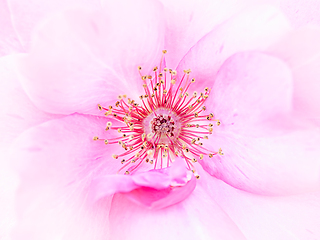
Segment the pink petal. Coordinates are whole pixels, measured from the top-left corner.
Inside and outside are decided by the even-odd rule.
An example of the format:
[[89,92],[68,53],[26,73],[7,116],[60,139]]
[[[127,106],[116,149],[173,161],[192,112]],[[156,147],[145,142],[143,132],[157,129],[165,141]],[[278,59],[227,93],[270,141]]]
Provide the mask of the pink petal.
[[234,55],[227,59],[221,67],[217,75],[208,104],[209,108],[222,123],[222,127],[229,126],[232,131],[246,133],[256,131],[253,126],[269,120],[273,121],[280,116],[291,112],[292,90],[292,79],[290,70],[286,64],[280,60],[271,56],[257,52],[242,52]]
[[205,87],[211,87],[215,79],[218,70],[226,59],[235,53],[243,51],[254,50],[264,50],[272,43],[281,37],[290,29],[287,21],[278,9],[268,6],[258,6],[242,12],[210,32],[198,42],[182,60],[178,67],[179,73],[184,69],[191,69],[191,75],[196,78],[196,83],[193,87],[202,92]]
[[14,232],[14,239],[49,239],[53,237],[61,239],[105,239],[108,230],[107,215],[111,198],[106,198],[94,207],[88,199],[89,187],[93,179],[97,177],[115,173],[122,164],[110,157],[110,151],[117,151],[114,147],[106,146],[103,141],[92,141],[93,136],[110,137],[110,133],[104,130],[106,122],[104,119],[93,117],[86,117],[78,115],[74,115],[51,121],[30,129],[21,134],[12,147],[12,159],[20,173],[21,181],[17,196],[18,224]]
[[250,3],[252,4],[251,1],[240,1],[236,0],[216,1],[211,0],[193,1],[182,1],[161,0],[165,7],[166,25],[166,31],[165,48],[169,51],[166,56],[167,66],[174,68],[178,65],[179,62],[189,50],[192,47],[204,36],[214,28],[221,24],[228,19],[234,14]]
[[297,111],[297,115],[312,119],[320,119],[320,111],[319,107],[320,103],[320,81],[319,77],[320,73],[320,59],[319,55],[320,47],[320,28],[302,28],[288,34],[282,39],[269,48],[269,52],[274,55],[286,61],[292,70],[294,85],[293,107]]
[[320,26],[320,18],[319,14],[320,8],[320,2],[317,0],[280,0],[279,4],[282,10],[287,17],[293,25],[295,27],[300,27],[308,24],[309,25],[315,25]]
[[44,1],[40,0],[7,0],[11,15],[14,27],[24,47],[28,49],[30,45],[31,35],[36,26],[40,23],[49,15],[55,12],[63,9],[77,6],[81,6],[87,8],[95,8],[100,6],[99,0],[48,0]]
[[6,0],[0,0],[0,57],[11,53],[22,51],[22,49],[21,45],[14,28],[13,27],[11,19],[10,13],[7,2]]
[[18,58],[22,55],[11,55],[9,56],[1,57],[0,60],[0,128],[1,138],[0,143],[2,147],[7,148],[18,135],[27,129],[31,127],[52,119],[61,117],[59,115],[49,114],[42,111],[35,107],[23,90],[18,80],[18,76],[16,72],[16,58]]
[[[320,239],[320,233],[319,222],[320,214],[320,193],[316,192],[308,194],[282,197],[275,197],[259,196],[238,190],[216,179],[210,179],[210,187],[207,192],[237,225],[247,239],[275,240],[292,239]],[[203,179],[206,176],[202,175]]]
[[110,218],[111,239],[124,240],[122,239],[143,240],[151,239],[155,240],[166,239],[170,240],[183,239],[187,240],[196,239],[244,239],[242,234],[237,227],[219,207],[216,203],[209,198],[204,189],[205,182],[200,182],[201,180],[197,180],[197,186],[193,193],[185,200],[178,204],[160,210],[149,209],[142,206],[135,205],[124,196],[120,195],[116,195],[112,202]]
[[[125,193],[124,195],[132,201],[138,204],[149,208],[158,209],[167,207],[178,203],[186,199],[193,191],[196,185],[196,180],[192,173],[187,171],[186,166],[183,160],[178,158],[171,167],[163,169],[136,173],[132,175],[114,175],[98,177],[92,183],[90,189],[90,194],[93,201],[97,201],[107,196],[117,193]],[[187,177],[188,172],[191,176]]]
[[[117,100],[117,96],[124,94],[136,96],[140,94],[138,89],[142,89],[141,80],[137,67],[142,66],[142,72],[149,71],[158,63],[163,43],[163,33],[161,19],[161,10],[154,6],[148,9],[148,14],[137,4],[134,8],[115,13],[113,6],[102,11],[92,12],[81,10],[69,10],[56,15],[45,23],[37,32],[35,36],[31,53],[21,61],[21,69],[24,76],[21,80],[26,91],[37,107],[49,112],[67,114],[75,112],[98,114],[97,104],[106,105],[112,104]],[[122,18],[124,14],[128,18]],[[154,25],[151,29],[150,24]]]
[[204,169],[211,175],[219,179],[236,188],[249,192],[265,195],[280,195],[295,194],[320,190],[320,162],[319,157],[320,151],[319,147],[320,141],[320,134],[319,129],[301,129],[289,132],[281,133],[281,128],[277,131],[273,128],[267,128],[265,130],[275,134],[268,136],[250,136],[243,134],[236,134],[225,132],[216,133],[210,142],[210,148],[223,149],[224,155],[211,158],[206,158],[200,162]]

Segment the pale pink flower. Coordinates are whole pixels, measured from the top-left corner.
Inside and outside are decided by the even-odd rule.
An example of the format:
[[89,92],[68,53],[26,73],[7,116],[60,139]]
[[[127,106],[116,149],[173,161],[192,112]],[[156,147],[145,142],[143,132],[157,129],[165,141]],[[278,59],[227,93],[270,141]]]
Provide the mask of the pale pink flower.
[[[305,23],[318,24],[314,19],[295,18],[291,10],[292,6],[285,1],[279,4],[287,16],[273,6],[259,5],[249,1],[205,1],[201,2],[167,1],[80,1],[81,6],[73,7],[75,1],[57,1],[44,4],[40,1],[0,0],[0,4],[9,9],[1,20],[7,27],[1,38],[1,55],[17,52],[27,53],[5,56],[0,59],[0,73],[3,92],[1,119],[3,153],[10,145],[10,155],[5,157],[18,170],[20,183],[16,195],[16,223],[11,235],[12,239],[238,239],[320,239],[319,225],[320,211],[320,146],[319,119],[320,90],[319,77],[320,29],[315,26],[306,28]],[[123,102],[129,98],[137,101],[143,108],[136,110],[133,102],[130,116],[125,115],[130,107]],[[130,135],[137,137],[136,151],[130,152]],[[9,174],[0,182],[13,181],[16,186],[15,178]],[[160,138],[164,132],[171,134],[168,138]],[[124,128],[120,121],[128,123],[128,127]],[[139,127],[130,128],[130,121]],[[194,90],[198,96],[192,100]],[[139,101],[140,94],[145,102]],[[177,90],[176,100],[172,100]],[[180,86],[183,94],[180,99]]]

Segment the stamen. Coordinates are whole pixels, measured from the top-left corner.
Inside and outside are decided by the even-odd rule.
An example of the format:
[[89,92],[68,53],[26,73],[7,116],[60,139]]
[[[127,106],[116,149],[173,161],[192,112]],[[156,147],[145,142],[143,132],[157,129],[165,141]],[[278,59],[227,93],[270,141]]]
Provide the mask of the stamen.
[[123,165],[119,170],[119,172],[126,168],[125,174],[130,174],[134,172],[142,165],[146,163],[150,163],[154,169],[166,167],[169,167],[177,156],[184,158],[188,169],[193,172],[197,179],[200,177],[197,173],[193,164],[207,157],[211,158],[216,155],[224,155],[221,148],[217,151],[212,151],[205,148],[203,142],[199,141],[209,139],[208,135],[213,134],[213,130],[214,124],[210,123],[208,124],[204,121],[215,121],[218,127],[222,123],[217,119],[213,119],[214,113],[203,114],[207,109],[204,104],[210,95],[210,90],[208,87],[204,88],[204,93],[200,93],[199,97],[196,91],[189,97],[188,91],[191,84],[195,82],[195,77],[190,80],[189,76],[192,70],[184,70],[184,74],[181,79],[176,79],[177,71],[163,67],[165,63],[164,55],[168,52],[164,49],[160,65],[153,68],[154,76],[148,75],[143,75],[141,66],[137,67],[141,77],[144,93],[139,96],[140,103],[136,102],[132,99],[125,100],[128,95],[119,95],[118,99],[115,103],[115,107],[111,106],[106,108],[98,104],[98,109],[105,112],[105,116],[123,124],[123,126],[112,126],[112,122],[107,122],[106,126],[106,130],[116,130],[120,135],[120,137],[109,139],[100,139],[96,136],[92,139],[96,141],[101,140],[107,145],[112,144],[119,144],[124,152],[111,155],[115,159],[120,158]]

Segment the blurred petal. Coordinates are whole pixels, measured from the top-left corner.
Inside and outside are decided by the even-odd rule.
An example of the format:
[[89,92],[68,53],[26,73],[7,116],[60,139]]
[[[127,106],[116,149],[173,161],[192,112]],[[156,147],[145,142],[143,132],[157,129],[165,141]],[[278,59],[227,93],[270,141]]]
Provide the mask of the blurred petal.
[[116,194],[112,202],[110,216],[110,221],[111,239],[124,240],[122,239],[143,240],[147,240],[151,239],[155,240],[166,239],[170,240],[183,239],[187,240],[196,239],[245,239],[239,229],[219,207],[215,202],[210,199],[204,190],[203,186],[205,182],[200,183],[201,179],[197,181],[197,186],[192,195],[180,203],[161,210],[152,210],[133,204],[125,196]]
[[297,28],[306,25],[315,25],[320,26],[320,14],[319,16],[320,8],[320,2],[317,0],[280,0],[282,1],[278,1],[279,5],[286,16],[290,21],[293,25],[293,26]]
[[21,134],[12,147],[12,159],[20,173],[21,183],[17,196],[18,224],[14,232],[14,239],[26,239],[39,240],[56,238],[63,239],[105,239],[108,229],[107,217],[110,198],[106,198],[93,206],[88,200],[88,188],[95,177],[116,172],[121,164],[109,157],[112,147],[105,145],[103,141],[92,141],[93,136],[107,137],[111,135],[104,130],[105,120],[100,118],[74,115],[50,121],[28,130]]
[[16,59],[22,56],[20,55],[11,55],[9,56],[1,57],[0,61],[0,128],[1,138],[0,143],[2,147],[7,148],[14,139],[16,137],[25,130],[31,127],[52,119],[61,117],[59,115],[49,114],[42,111],[35,107],[23,90],[18,80],[18,75],[16,72]]
[[296,114],[310,119],[316,119],[320,120],[320,81],[319,77],[320,73],[320,28],[301,28],[290,33],[272,46],[267,50],[272,54],[283,59],[291,67],[294,81],[293,107],[297,111]]
[[237,225],[247,239],[277,240],[290,239],[319,239],[320,235],[319,221],[320,215],[320,196],[319,192],[302,195],[298,195],[283,197],[270,197],[254,195],[234,188],[216,179],[210,180],[210,188],[208,188],[208,193]]
[[[74,112],[98,114],[97,104],[107,105],[116,102],[117,96],[122,94],[133,95],[141,88],[141,78],[138,72],[137,65],[148,71],[159,62],[160,50],[162,46],[161,14],[161,10],[153,6],[153,9],[149,9],[148,14],[144,14],[137,3],[136,9],[127,9],[126,18],[122,18],[122,14],[114,14],[114,9],[107,7],[105,11],[89,12],[82,10],[71,10],[60,13],[48,21],[37,32],[31,53],[21,62],[21,68],[24,76],[22,80],[24,88],[32,100],[39,108],[52,113],[70,114]],[[149,24],[154,25],[151,29]]]
[[[311,129],[307,130],[297,130],[284,134],[271,136],[253,137],[224,132],[215,134],[210,141],[211,146],[217,148],[222,147],[225,156],[215,156],[212,158],[207,158],[200,162],[204,169],[211,175],[221,180],[234,187],[245,191],[263,195],[283,195],[317,191],[320,189],[320,162],[319,158],[320,150],[319,146],[320,142],[320,133],[319,129]],[[269,131],[273,132],[274,128]]]
[[228,19],[234,14],[248,5],[253,3],[253,1],[231,0],[220,1],[214,0],[189,1],[177,0],[173,1],[171,0],[161,0],[165,7],[166,27],[166,31],[165,48],[169,51],[166,57],[167,67],[176,68],[179,62],[188,51],[192,47],[206,34],[219,25]]
[[209,110],[213,112],[217,118],[222,122],[221,127],[228,127],[234,132],[242,132],[255,131],[254,126],[266,121],[274,121],[279,116],[287,114],[291,111],[292,91],[292,78],[290,70],[286,64],[280,60],[272,56],[257,52],[245,52],[235,54],[225,61],[219,70],[212,91],[211,95],[207,104]]
[[12,24],[11,17],[8,5],[6,0],[0,0],[0,57],[4,55],[5,55],[16,52],[20,52],[23,50],[22,49],[21,45],[14,28]]
[[202,91],[206,87],[211,87],[213,84],[218,70],[226,59],[235,53],[243,51],[254,50],[264,50],[272,43],[284,35],[290,28],[287,21],[278,9],[268,6],[260,6],[258,7],[254,7],[240,13],[210,32],[197,43],[181,61],[178,67],[178,73],[185,69],[191,69],[193,78],[195,76],[197,85],[194,85],[198,91]]
[[87,8],[95,8],[100,6],[100,0],[45,0],[47,1],[39,0],[7,0],[11,15],[14,27],[23,46],[28,49],[30,45],[31,35],[36,26],[42,22],[46,17],[55,12],[63,9],[72,7],[77,6],[81,6]]

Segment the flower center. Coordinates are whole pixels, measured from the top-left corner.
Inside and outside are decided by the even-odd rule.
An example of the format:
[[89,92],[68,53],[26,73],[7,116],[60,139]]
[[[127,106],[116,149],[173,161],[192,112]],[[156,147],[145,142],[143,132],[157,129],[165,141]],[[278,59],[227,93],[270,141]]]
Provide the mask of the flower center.
[[150,124],[153,133],[162,136],[160,135],[165,134],[171,137],[175,136],[174,135],[175,127],[175,123],[171,117],[170,115],[162,115],[161,113],[161,115],[154,117]]
[[99,109],[106,111],[105,116],[113,118],[122,124],[122,126],[112,126],[111,122],[107,123],[106,130],[116,130],[123,135],[118,138],[108,139],[101,139],[95,136],[93,140],[101,140],[108,144],[118,144],[124,149],[122,153],[112,155],[116,159],[121,159],[121,163],[125,165],[118,171],[126,169],[125,173],[129,174],[135,171],[145,163],[152,164],[154,169],[159,169],[170,166],[173,162],[175,158],[179,156],[184,158],[188,169],[194,172],[198,178],[193,162],[194,163],[206,157],[212,157],[217,154],[223,155],[222,150],[214,151],[209,150],[203,146],[202,140],[208,139],[208,135],[213,133],[213,120],[218,127],[220,123],[219,119],[214,119],[213,113],[205,114],[206,108],[204,104],[208,98],[210,93],[210,89],[206,87],[203,92],[199,94],[195,91],[190,97],[188,90],[191,84],[195,82],[195,78],[189,79],[190,70],[185,70],[181,79],[176,79],[177,71],[161,67],[165,62],[163,57],[160,63],[160,67],[153,68],[154,75],[141,75],[141,67],[138,68],[141,76],[143,86],[145,93],[140,96],[140,104],[129,98],[126,100],[126,95],[120,96],[114,107],[110,105],[108,108],[98,105]]

